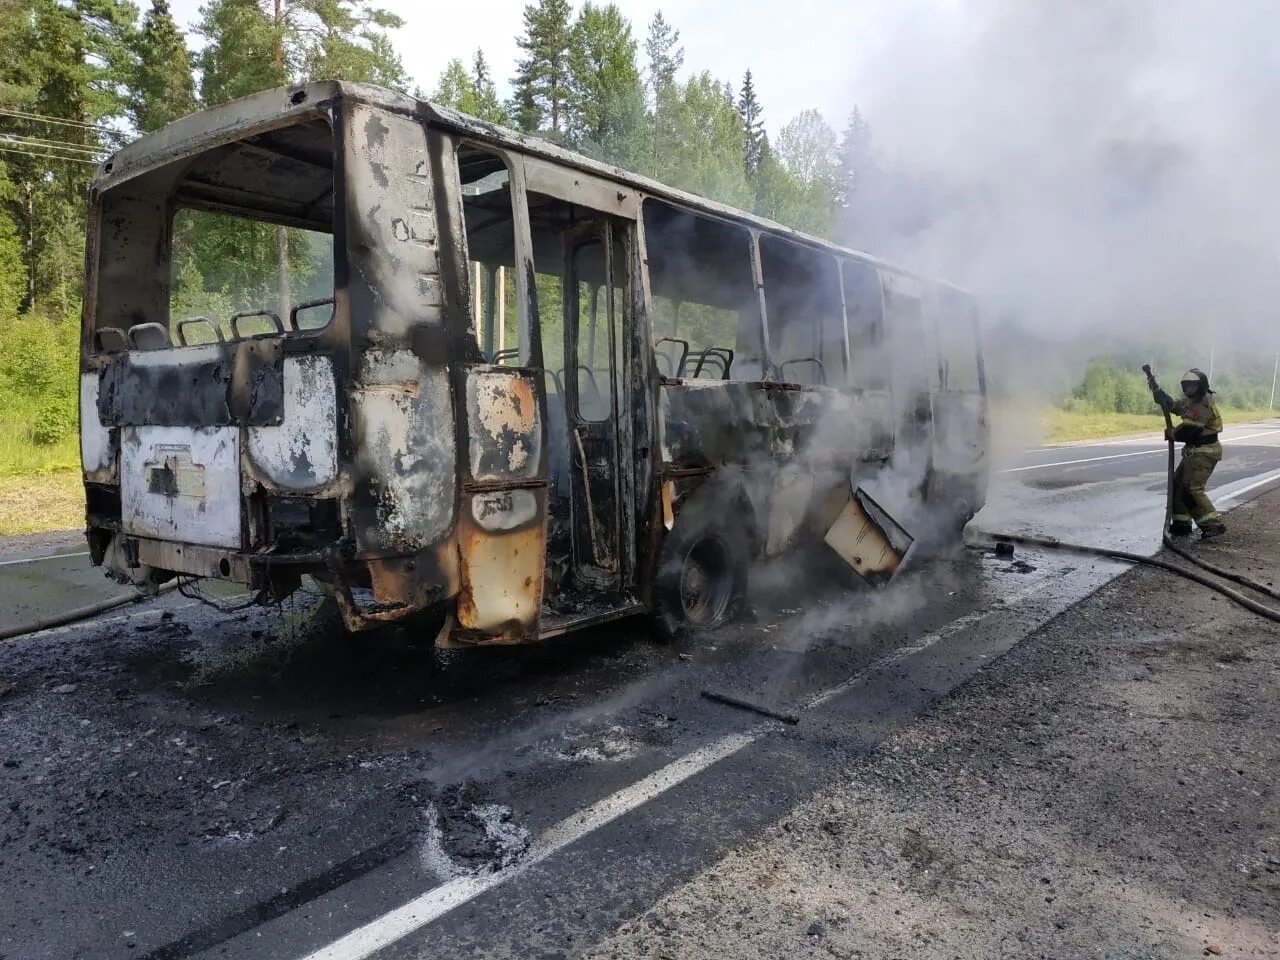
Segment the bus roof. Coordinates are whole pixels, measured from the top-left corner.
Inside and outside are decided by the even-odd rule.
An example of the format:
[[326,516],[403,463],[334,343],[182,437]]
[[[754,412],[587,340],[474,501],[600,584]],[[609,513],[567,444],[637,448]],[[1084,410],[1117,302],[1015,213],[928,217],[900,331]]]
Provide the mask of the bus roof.
[[616,182],[652,197],[721,218],[733,220],[895,273],[967,293],[954,285],[890,263],[866,253],[821,239],[759,216],[588,157],[539,138],[423,100],[371,84],[326,80],[267,90],[185,116],[122,147],[99,166],[93,181],[94,190],[103,191],[174,160],[317,115],[333,100],[345,99],[368,103],[390,111],[421,117],[434,125],[457,132],[485,144],[535,156]]

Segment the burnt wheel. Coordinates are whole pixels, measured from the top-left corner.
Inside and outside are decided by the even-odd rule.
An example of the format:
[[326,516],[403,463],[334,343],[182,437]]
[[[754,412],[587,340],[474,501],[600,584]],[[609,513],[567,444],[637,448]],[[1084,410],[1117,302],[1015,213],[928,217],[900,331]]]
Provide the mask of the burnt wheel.
[[677,522],[663,544],[654,590],[654,615],[657,628],[664,638],[673,639],[696,631],[712,629],[736,618],[746,593],[749,544],[743,531],[729,526],[714,527],[686,513]]

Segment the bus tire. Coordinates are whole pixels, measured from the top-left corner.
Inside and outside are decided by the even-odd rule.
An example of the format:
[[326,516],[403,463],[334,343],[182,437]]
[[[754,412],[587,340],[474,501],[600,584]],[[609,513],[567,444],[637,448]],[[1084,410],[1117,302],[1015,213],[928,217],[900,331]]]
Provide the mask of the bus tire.
[[664,640],[675,641],[698,631],[714,629],[736,618],[746,597],[750,551],[750,542],[745,530],[729,522],[715,524],[699,513],[685,510],[662,544],[653,593],[653,616],[658,633]]

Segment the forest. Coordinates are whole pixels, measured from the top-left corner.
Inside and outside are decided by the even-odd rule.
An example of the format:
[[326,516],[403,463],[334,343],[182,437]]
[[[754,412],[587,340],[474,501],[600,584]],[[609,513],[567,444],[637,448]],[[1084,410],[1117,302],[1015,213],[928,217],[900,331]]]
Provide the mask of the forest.
[[[613,3],[535,0],[511,26],[521,54],[515,64],[490,64],[479,50],[452,58],[431,89],[415,88],[392,42],[403,20],[370,0],[208,0],[188,34],[177,23],[167,0],[152,0],[142,8],[124,0],[0,0],[0,212],[0,476],[75,469],[76,367],[87,186],[97,163],[125,142],[190,112],[281,84],[325,77],[364,81],[423,96],[488,120],[519,128],[599,159],[833,240],[875,251],[875,237],[857,232],[863,205],[892,206],[895,173],[874,146],[870,124],[856,106],[838,124],[809,109],[766,132],[767,91],[759,90],[748,63],[739,77],[717,77],[686,62],[678,24],[659,12],[645,25],[632,24]],[[174,300],[193,312],[225,313],[237,291],[268,283],[275,228],[232,228],[216,223],[178,228]],[[1083,361],[1053,399],[1061,407],[1124,411],[1142,405],[1129,376],[1079,378]],[[304,280],[317,258],[314,240],[291,230],[289,255]],[[1262,399],[1260,372],[1246,397],[1251,407]],[[498,71],[509,83],[510,97],[499,95]],[[209,263],[221,263],[231,268],[209,276]]]

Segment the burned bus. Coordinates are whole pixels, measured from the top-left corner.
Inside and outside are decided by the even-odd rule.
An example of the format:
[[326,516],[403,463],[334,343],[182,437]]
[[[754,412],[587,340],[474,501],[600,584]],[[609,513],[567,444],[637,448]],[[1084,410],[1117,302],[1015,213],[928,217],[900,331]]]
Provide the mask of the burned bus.
[[832,540],[862,478],[886,470],[928,510],[950,517],[954,533],[983,502],[986,471],[986,399],[975,304],[960,291],[772,223],[428,103],[367,85],[321,82],[266,92],[186,117],[125,147],[100,166],[91,189],[80,363],[80,432],[90,557],[114,576],[150,590],[173,578],[212,578],[247,585],[264,603],[287,595],[309,576],[333,597],[349,630],[439,613],[438,644],[519,643],[646,611],[668,632],[725,623],[744,599],[751,561],[826,542],[855,566],[863,560]]

